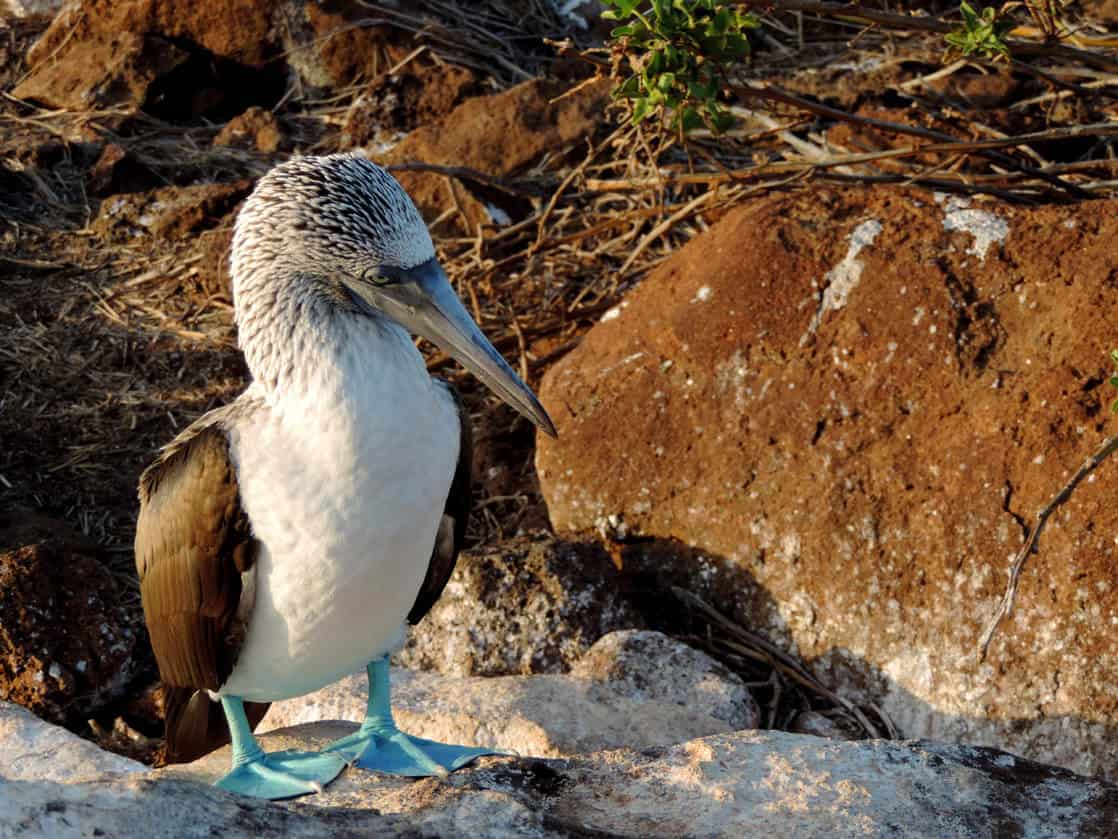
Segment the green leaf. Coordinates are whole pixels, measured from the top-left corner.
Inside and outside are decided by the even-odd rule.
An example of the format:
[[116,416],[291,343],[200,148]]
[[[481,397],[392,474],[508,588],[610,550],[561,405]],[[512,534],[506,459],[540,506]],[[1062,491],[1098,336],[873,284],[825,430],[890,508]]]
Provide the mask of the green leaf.
[[712,36],[719,36],[726,33],[730,25],[731,17],[731,11],[727,8],[723,7],[717,11],[707,25],[706,30],[706,34]]
[[640,0],[604,0],[605,4],[616,8],[616,12],[610,12],[617,19],[630,17],[639,5]]
[[748,56],[750,49],[748,38],[746,36],[738,34],[730,34],[726,39],[725,52],[732,58],[739,59]]
[[632,98],[639,95],[641,82],[639,77],[633,75],[624,81],[620,86],[615,89],[615,96],[623,98]]
[[696,79],[688,84],[688,91],[689,95],[696,99],[707,99],[713,97],[717,92],[717,84],[712,80],[704,81],[700,79]]
[[693,106],[687,106],[681,111],[677,117],[685,134],[703,126],[703,121],[698,111]]
[[973,8],[964,0],[960,5],[960,10],[963,16],[964,21],[964,25],[969,31],[974,29],[979,25],[979,20]]
[[761,23],[759,18],[754,13],[747,13],[737,12],[734,26],[738,29],[756,29],[760,27]]
[[715,106],[714,108],[710,109],[710,115],[711,127],[715,134],[721,134],[733,127],[735,119],[729,112]]
[[648,100],[644,99],[635,99],[631,120],[633,126],[644,120],[650,112]]

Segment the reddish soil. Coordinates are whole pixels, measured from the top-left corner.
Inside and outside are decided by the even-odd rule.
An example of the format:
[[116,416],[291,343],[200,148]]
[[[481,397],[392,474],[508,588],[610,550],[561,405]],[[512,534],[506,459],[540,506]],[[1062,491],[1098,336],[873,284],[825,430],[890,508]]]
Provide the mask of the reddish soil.
[[108,568],[98,559],[96,545],[69,530],[67,525],[24,509],[7,510],[0,520],[0,530],[24,544],[16,550],[0,553],[0,698],[23,705],[44,719],[63,724],[83,724],[90,715],[123,695],[130,681],[150,660],[136,651],[138,608],[135,598],[127,599]]

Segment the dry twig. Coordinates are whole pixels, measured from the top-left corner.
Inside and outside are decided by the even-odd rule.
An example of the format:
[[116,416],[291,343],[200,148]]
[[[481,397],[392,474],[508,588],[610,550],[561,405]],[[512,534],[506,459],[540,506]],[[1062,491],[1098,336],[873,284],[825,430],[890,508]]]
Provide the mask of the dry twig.
[[994,614],[983,631],[979,645],[979,661],[985,660],[993,635],[1003,619],[1011,613],[1014,603],[1020,575],[1027,559],[1036,549],[1037,542],[1051,514],[1068,500],[1076,487],[1096,468],[1118,448],[1118,435],[1109,439],[1090,457],[1081,466],[1070,479],[1048,503],[1037,512],[1035,524],[1021,549],[1015,557],[1010,569],[1009,576],[1003,596]]

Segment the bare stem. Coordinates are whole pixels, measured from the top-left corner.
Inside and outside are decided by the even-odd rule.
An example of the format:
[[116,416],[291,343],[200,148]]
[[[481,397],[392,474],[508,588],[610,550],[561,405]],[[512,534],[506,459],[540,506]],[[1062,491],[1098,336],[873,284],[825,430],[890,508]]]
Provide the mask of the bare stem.
[[1021,572],[1029,555],[1036,550],[1037,541],[1051,514],[1059,507],[1066,502],[1080,482],[1118,448],[1118,435],[1108,439],[1079,469],[1059,491],[1037,514],[1036,524],[1013,562],[1003,597],[984,631],[979,644],[979,661],[985,660],[990,642],[1001,621],[1012,611]]

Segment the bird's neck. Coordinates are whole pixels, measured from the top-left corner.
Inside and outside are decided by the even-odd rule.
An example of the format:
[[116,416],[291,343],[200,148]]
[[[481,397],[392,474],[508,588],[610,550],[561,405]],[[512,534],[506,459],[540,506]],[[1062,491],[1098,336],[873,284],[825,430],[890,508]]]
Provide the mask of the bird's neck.
[[348,402],[370,382],[383,380],[390,370],[394,380],[403,370],[427,381],[428,377],[421,357],[405,330],[387,319],[371,317],[329,290],[308,289],[305,282],[297,290],[274,282],[266,288],[272,293],[238,295],[236,315],[240,343],[256,389],[271,401],[297,402],[330,409],[340,402]]

